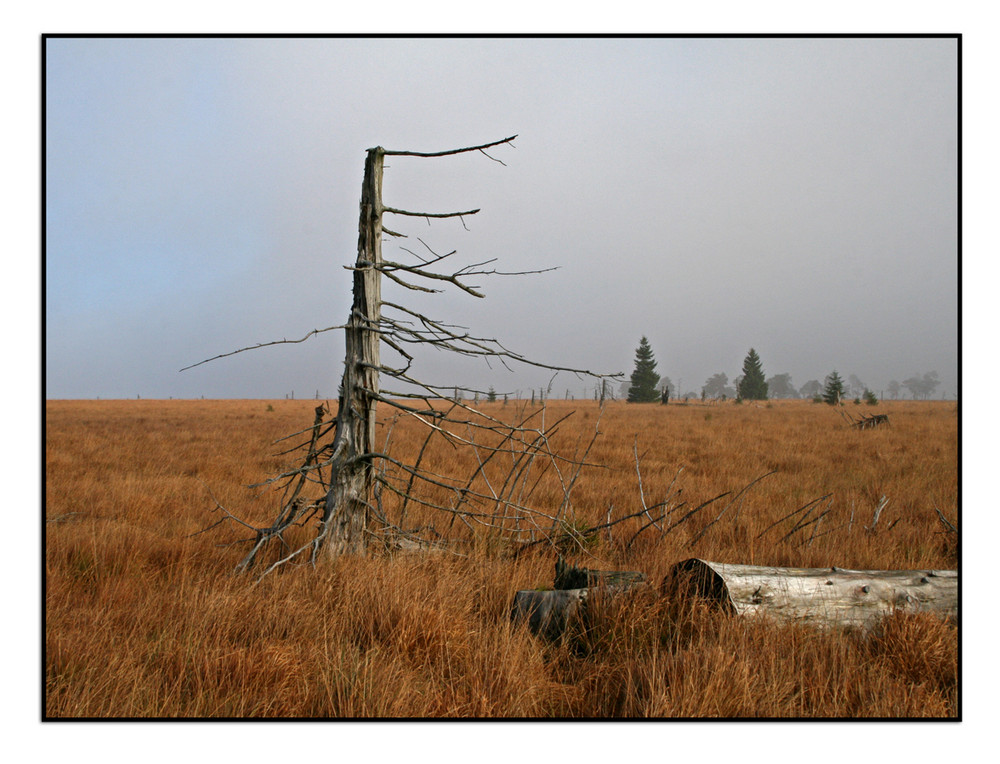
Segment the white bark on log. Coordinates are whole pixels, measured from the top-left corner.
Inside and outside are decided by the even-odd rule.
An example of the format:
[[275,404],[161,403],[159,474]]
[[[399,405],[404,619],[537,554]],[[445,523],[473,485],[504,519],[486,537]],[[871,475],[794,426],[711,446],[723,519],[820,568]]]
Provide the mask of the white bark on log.
[[663,592],[686,592],[716,600],[729,610],[740,615],[763,615],[826,626],[870,628],[882,617],[894,611],[931,612],[950,619],[958,619],[958,572],[948,570],[888,571],[880,570],[851,570],[839,568],[782,568],[720,563],[691,559],[676,564],[664,583]]

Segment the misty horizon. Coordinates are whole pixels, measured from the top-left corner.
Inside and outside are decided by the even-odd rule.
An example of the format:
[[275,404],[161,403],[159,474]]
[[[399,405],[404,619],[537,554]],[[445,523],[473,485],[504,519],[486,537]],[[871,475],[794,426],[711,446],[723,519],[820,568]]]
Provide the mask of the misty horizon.
[[[46,398],[134,398],[335,398],[344,360],[343,331],[235,355],[179,372],[210,357],[343,323],[348,317],[364,151],[371,146],[437,152],[518,134],[513,146],[482,154],[436,159],[393,157],[385,163],[385,204],[426,211],[482,209],[462,221],[393,220],[386,225],[470,264],[492,259],[499,271],[557,270],[536,275],[482,279],[483,301],[465,294],[414,295],[386,281],[384,294],[540,362],[630,376],[640,336],[649,337],[660,375],[695,395],[718,372],[737,378],[749,347],[759,352],[766,377],[788,373],[796,390],[837,370],[889,399],[889,384],[936,371],[941,382],[931,397],[952,399],[958,395],[958,46],[955,36],[909,38],[261,38],[47,38],[45,48],[45,391]],[[505,367],[420,353],[413,374],[436,385],[521,394],[551,386],[552,397],[592,397],[596,380],[521,366]],[[384,240],[386,258],[400,259],[399,243]]]

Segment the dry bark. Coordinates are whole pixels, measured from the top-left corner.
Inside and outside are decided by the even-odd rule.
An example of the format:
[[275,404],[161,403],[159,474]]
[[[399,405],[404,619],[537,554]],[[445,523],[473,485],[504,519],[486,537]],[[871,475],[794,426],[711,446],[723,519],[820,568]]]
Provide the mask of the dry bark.
[[364,549],[372,470],[371,456],[375,451],[376,408],[379,392],[381,293],[380,269],[382,261],[382,183],[384,152],[378,148],[367,151],[361,199],[357,264],[353,273],[353,306],[345,331],[346,339],[345,365],[338,408],[330,485],[326,497],[320,537],[327,537],[323,548],[328,559],[346,553],[362,553]]

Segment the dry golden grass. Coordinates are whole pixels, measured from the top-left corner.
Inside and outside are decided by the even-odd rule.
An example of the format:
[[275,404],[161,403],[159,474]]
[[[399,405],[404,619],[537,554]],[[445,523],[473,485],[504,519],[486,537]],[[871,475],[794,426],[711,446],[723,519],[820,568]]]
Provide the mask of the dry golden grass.
[[[554,554],[540,547],[515,559],[498,540],[479,535],[464,548],[466,556],[400,554],[341,560],[320,569],[290,567],[260,582],[230,574],[243,548],[219,545],[240,535],[226,528],[191,536],[219,518],[214,500],[256,523],[272,521],[278,499],[245,488],[289,465],[271,442],[312,422],[312,401],[49,401],[46,414],[45,713],[50,717],[954,717],[958,712],[957,630],[929,616],[894,616],[874,635],[864,636],[734,618],[644,595],[608,604],[598,612],[596,628],[549,645],[507,622],[514,591],[552,583]],[[957,550],[933,509],[957,522],[957,406],[932,402],[883,402],[876,410],[890,415],[891,427],[862,432],[849,429],[833,408],[806,402],[779,401],[761,405],[607,405],[590,460],[607,466],[582,473],[567,518],[575,526],[602,523],[611,503],[615,518],[640,507],[633,451],[637,438],[646,502],[661,501],[673,480],[690,508],[776,469],[693,544],[724,504],[712,505],[666,535],[650,529],[626,547],[639,522],[623,523],[576,559],[590,567],[643,570],[656,582],[678,560],[694,556],[723,562],[886,569],[955,568]],[[589,441],[600,412],[592,402],[549,402],[546,417],[577,411],[561,428],[555,444],[571,454]],[[824,494],[831,494],[824,523],[781,540],[792,525],[774,521]],[[427,457],[434,471],[467,473],[475,458],[442,447]],[[394,453],[415,454],[424,436],[413,423],[398,422],[392,430]],[[547,474],[533,496],[542,508],[563,498],[557,479]],[[882,495],[890,499],[873,534],[865,530]],[[429,510],[414,511],[413,522],[448,523]],[[488,404],[495,416],[511,416],[515,405]]]

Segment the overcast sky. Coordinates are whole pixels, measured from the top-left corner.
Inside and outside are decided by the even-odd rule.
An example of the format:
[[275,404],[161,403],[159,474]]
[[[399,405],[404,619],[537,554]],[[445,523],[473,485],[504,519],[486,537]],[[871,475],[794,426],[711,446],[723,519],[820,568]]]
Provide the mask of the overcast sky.
[[[491,151],[506,167],[478,153],[443,159],[387,158],[384,203],[428,212],[483,208],[462,223],[386,217],[386,224],[468,263],[498,258],[497,268],[510,271],[559,267],[542,275],[475,280],[487,294],[483,301],[462,293],[419,297],[387,283],[385,297],[500,340],[511,349],[547,363],[630,374],[640,336],[648,336],[661,374],[695,392],[717,371],[735,378],[750,346],[759,352],[767,376],[789,372],[796,387],[833,371],[855,375],[877,392],[914,374],[938,371],[946,397],[958,391],[958,57],[954,38],[722,39],[53,39],[45,45],[45,386],[47,398],[188,397],[335,397],[343,362],[343,332],[330,332],[300,344],[255,350],[181,372],[181,368],[218,354],[344,322],[350,303],[350,264],[357,255],[358,203],[366,148],[438,151],[519,135],[514,144]],[[429,382],[513,391],[546,386],[552,374],[530,368],[506,370],[430,354],[414,371]],[[594,384],[561,373],[552,394],[583,396]],[[388,260],[407,257],[392,239],[383,248]]]

